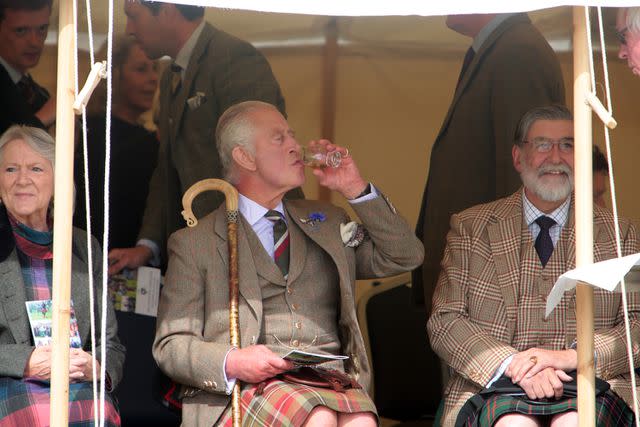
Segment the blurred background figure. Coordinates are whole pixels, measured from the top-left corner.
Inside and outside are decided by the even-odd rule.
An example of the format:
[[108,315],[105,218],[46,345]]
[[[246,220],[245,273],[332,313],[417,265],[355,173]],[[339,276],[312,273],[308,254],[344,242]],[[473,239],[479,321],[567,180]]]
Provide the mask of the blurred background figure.
[[[151,109],[158,84],[158,75],[155,61],[150,60],[134,39],[123,35],[115,40],[113,49],[112,66],[113,95],[111,121],[111,150],[109,247],[134,246],[144,211],[151,176],[156,164],[159,144],[155,133],[142,125],[141,115]],[[91,205],[91,233],[102,243],[104,208],[103,200],[106,118],[105,114],[106,80],[99,87],[91,101],[89,116],[87,120],[90,201]],[[76,145],[76,161],[75,174],[78,193],[74,224],[86,229],[86,213],[84,193],[84,172],[82,143]]]
[[630,8],[622,8],[618,10],[616,22],[616,32],[620,45],[618,57],[627,61],[629,67],[636,76],[640,76],[640,7],[634,7]]
[[471,38],[472,42],[466,54],[450,106],[431,150],[428,176],[415,233],[424,241],[426,255],[423,266],[415,271],[412,276],[414,302],[425,305],[427,316],[430,312],[432,296],[438,277],[451,215],[474,205],[491,201],[511,194],[522,184],[511,163],[511,152],[515,130],[522,115],[533,107],[554,104],[564,104],[565,96],[564,85],[559,61],[546,39],[533,25],[527,14],[492,14],[448,15],[446,24],[453,31]]
[[[0,287],[4,295],[0,303],[0,424],[4,426],[49,426],[49,382],[51,375],[50,321],[44,320],[51,297],[53,252],[53,217],[55,146],[53,138],[43,130],[35,127],[12,126],[0,138]],[[92,244],[94,256],[92,265],[88,264],[86,235],[81,229],[73,228],[71,297],[82,347],[70,349],[69,392],[69,424],[74,425],[93,425],[93,397],[92,382],[94,364],[100,376],[100,364],[106,364],[107,378],[97,378],[105,381],[106,390],[111,393],[121,380],[125,351],[117,336],[117,325],[111,305],[107,306],[106,342],[100,342],[100,322],[96,323],[96,357],[91,354],[89,274],[93,273],[95,302],[101,301],[101,252],[96,240]],[[120,418],[111,396],[107,392],[105,410],[106,426],[120,426]],[[30,319],[25,302],[43,304],[42,317]],[[102,345],[106,346],[107,360],[99,360]],[[101,318],[101,305],[95,303],[96,320]]]
[[0,0],[0,94],[0,134],[14,124],[22,124],[44,128],[50,127],[55,120],[56,107],[55,98],[50,97],[48,91],[33,81],[27,70],[35,68],[40,60],[48,30],[52,4],[52,0]]
[[595,145],[593,147],[593,157],[592,161],[593,171],[593,200],[594,204],[606,209],[606,205],[604,196],[607,191],[607,183],[609,172],[608,163],[606,158],[602,151]]

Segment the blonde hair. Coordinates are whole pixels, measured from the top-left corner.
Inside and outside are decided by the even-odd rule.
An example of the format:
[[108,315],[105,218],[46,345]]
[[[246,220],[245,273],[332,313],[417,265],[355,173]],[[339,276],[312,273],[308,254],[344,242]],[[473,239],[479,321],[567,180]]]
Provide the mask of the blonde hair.
[[[117,100],[121,93],[119,86],[122,67],[126,63],[131,51],[134,46],[139,44],[135,39],[124,34],[122,34],[115,37],[112,50],[112,101]],[[89,115],[105,115],[107,93],[106,80],[103,80],[96,88],[89,102],[87,109]],[[106,60],[107,54],[107,44],[106,42],[96,55],[97,60]],[[141,117],[140,121],[148,130],[155,131],[155,128],[149,128],[148,123],[145,123],[145,119]],[[157,103],[154,99],[154,105]]]

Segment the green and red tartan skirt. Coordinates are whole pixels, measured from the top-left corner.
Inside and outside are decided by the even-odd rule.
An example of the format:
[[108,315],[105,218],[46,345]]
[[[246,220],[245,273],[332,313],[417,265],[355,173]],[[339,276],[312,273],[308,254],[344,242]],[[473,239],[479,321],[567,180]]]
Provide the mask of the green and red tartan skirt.
[[[339,392],[326,388],[320,388],[299,384],[288,383],[274,378],[268,382],[261,395],[255,395],[256,385],[245,386],[241,392],[242,426],[260,426],[283,427],[299,426],[303,425],[312,410],[319,406],[325,406],[339,413],[349,413],[370,412],[377,416],[377,412],[374,404],[370,397],[361,389],[349,389],[343,392]],[[215,425],[219,427],[231,427],[231,407],[230,403]]]
[[[31,379],[18,379],[5,377],[0,379],[0,427],[42,427],[50,425],[50,390],[49,383]],[[69,426],[78,427],[94,427],[94,412],[92,382],[69,383]],[[105,426],[112,427],[120,426],[120,416],[111,397],[107,394],[105,400]]]
[[[469,417],[464,425],[468,427],[478,427],[493,426],[501,416],[516,413],[534,416],[541,420],[550,419],[554,415],[560,414],[568,411],[577,410],[577,398],[571,398],[555,401],[545,401],[537,402],[521,399],[516,396],[504,395],[494,395],[486,400],[484,406],[473,417]],[[596,426],[600,427],[617,426],[634,426],[634,415],[632,411],[623,400],[610,391],[596,397]]]

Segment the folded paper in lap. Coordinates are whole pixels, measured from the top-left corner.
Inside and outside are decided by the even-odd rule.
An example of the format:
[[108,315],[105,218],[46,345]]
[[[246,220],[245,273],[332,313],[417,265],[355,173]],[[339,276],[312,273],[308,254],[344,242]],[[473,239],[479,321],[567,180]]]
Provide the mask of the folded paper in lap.
[[292,362],[297,366],[313,366],[321,364],[327,362],[339,360],[344,360],[349,358],[348,356],[340,355],[319,354],[307,352],[299,350],[292,350],[284,355],[282,359],[288,360]]

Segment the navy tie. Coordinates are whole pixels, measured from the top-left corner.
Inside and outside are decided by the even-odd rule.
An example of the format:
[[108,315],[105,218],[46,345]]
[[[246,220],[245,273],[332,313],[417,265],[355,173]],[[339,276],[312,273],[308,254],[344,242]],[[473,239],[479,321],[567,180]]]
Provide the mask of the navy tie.
[[549,231],[552,226],[556,224],[556,221],[549,217],[544,215],[537,218],[535,221],[540,227],[540,231],[535,242],[535,247],[543,267],[546,265],[554,249],[552,240]]

